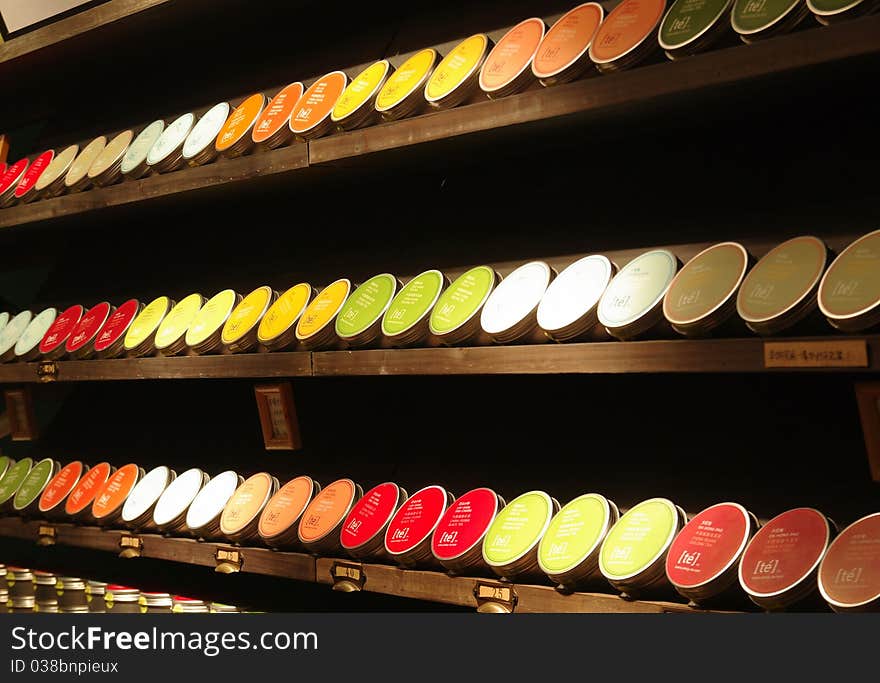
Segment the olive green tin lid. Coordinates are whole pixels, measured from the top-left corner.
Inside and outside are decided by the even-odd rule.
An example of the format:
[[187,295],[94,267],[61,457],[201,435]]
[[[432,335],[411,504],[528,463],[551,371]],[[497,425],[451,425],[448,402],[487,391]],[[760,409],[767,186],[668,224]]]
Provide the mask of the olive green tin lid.
[[805,0],[809,9],[821,23],[828,23],[832,21],[836,18],[842,18],[857,14],[868,13],[876,8],[877,3],[876,0]]
[[842,251],[827,270],[820,284],[818,294],[818,304],[821,311],[833,326],[845,331],[854,332],[868,329],[880,323],[880,229],[859,238]]
[[27,477],[32,467],[33,463],[32,458],[25,458],[12,465],[0,482],[0,505],[3,505],[12,500],[21,485]]
[[336,318],[335,324],[337,335],[342,339],[347,341],[361,336],[382,319],[392,302],[397,291],[398,281],[394,275],[387,273],[383,273],[370,278],[362,284],[349,296]]
[[803,0],[736,0],[731,13],[731,24],[737,33],[747,38],[784,30],[793,26],[788,24],[789,20],[796,23],[806,14],[806,7]]
[[472,268],[457,278],[441,295],[432,311],[429,323],[430,331],[436,335],[446,335],[463,326],[480,313],[483,306],[493,290],[498,280],[497,274],[493,268],[484,265]]
[[12,467],[16,463],[13,459],[8,456],[4,456],[0,455],[0,481],[1,483],[5,475]]
[[661,24],[658,35],[659,43],[664,50],[672,52],[699,45],[720,23],[729,31],[729,23],[727,19],[733,0],[676,0],[669,9]]
[[18,511],[23,511],[35,503],[59,469],[59,463],[51,458],[46,458],[35,464],[24,479],[15,494],[13,502],[13,508]]
[[382,319],[381,327],[383,332],[386,336],[393,337],[404,334],[424,320],[432,310],[445,285],[445,278],[439,270],[428,270],[418,275],[408,282],[394,298]]

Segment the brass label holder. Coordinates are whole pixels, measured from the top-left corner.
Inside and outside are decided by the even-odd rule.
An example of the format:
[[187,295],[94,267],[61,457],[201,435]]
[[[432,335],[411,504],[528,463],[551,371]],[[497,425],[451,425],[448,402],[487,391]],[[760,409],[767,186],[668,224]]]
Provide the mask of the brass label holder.
[[223,574],[232,574],[242,571],[244,559],[240,551],[236,549],[226,548],[217,548],[214,555],[216,565],[215,572]]
[[477,613],[500,613],[509,614],[514,611],[518,600],[515,589],[512,585],[505,585],[494,582],[477,581],[473,591],[477,604]]
[[36,373],[37,371],[37,376],[40,382],[50,382],[57,381],[58,375],[58,366],[56,362],[52,361],[41,361],[37,366]]
[[143,549],[143,540],[137,536],[128,533],[124,533],[120,536],[119,543],[120,550],[119,557],[126,559],[141,557]]
[[38,532],[37,545],[42,546],[51,546],[56,544],[57,533],[55,527],[48,525],[39,525]]
[[335,561],[331,567],[330,572],[333,583],[332,590],[343,592],[359,592],[363,590],[366,581],[366,577],[362,564],[342,561]]

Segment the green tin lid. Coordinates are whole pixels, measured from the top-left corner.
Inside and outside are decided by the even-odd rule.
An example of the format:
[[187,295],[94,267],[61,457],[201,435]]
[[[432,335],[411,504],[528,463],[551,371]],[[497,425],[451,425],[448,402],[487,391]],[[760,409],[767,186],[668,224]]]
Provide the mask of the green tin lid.
[[729,11],[732,0],[677,0],[672,5],[663,20],[659,32],[659,44],[665,50],[674,50],[686,46],[705,34],[720,21],[726,20],[726,15]]
[[33,463],[32,458],[24,458],[11,467],[0,482],[0,505],[5,504],[13,498],[21,485],[28,475],[32,467]]
[[818,300],[820,309],[824,315],[837,322],[848,320],[854,322],[880,308],[880,229],[859,238],[844,249],[831,264],[824,276],[819,287]]
[[843,13],[862,5],[866,4],[866,0],[807,0],[807,5],[812,12],[818,15],[831,15]]
[[0,481],[1,481],[10,468],[14,465],[15,461],[7,456],[0,455]]
[[13,501],[13,507],[17,510],[23,510],[29,506],[39,497],[54,475],[56,470],[55,461],[50,458],[46,458],[35,464],[19,486]]
[[576,498],[563,507],[553,518],[539,545],[538,558],[542,571],[549,574],[562,574],[575,568],[596,550],[607,532],[611,515],[610,503],[603,496],[596,494],[586,494]]
[[382,318],[392,301],[397,289],[397,280],[395,276],[388,273],[382,273],[371,278],[359,286],[349,297],[337,316],[335,324],[337,334],[340,338],[347,339],[360,335]]
[[483,558],[490,566],[505,566],[521,558],[534,548],[543,536],[550,522],[554,510],[552,498],[544,491],[532,491],[521,495],[513,500],[497,514],[483,541]]
[[441,292],[445,279],[439,270],[429,270],[418,275],[408,282],[400,291],[391,303],[382,320],[382,333],[388,336],[393,336],[403,333],[411,328],[424,318],[433,308]]
[[438,335],[446,334],[464,325],[479,312],[491,293],[496,281],[496,272],[488,266],[478,266],[468,271],[456,279],[442,294],[438,300],[431,314],[429,324],[431,332]]
[[661,498],[654,498],[640,503],[626,512],[609,532],[604,541],[600,553],[600,570],[605,577],[614,580],[626,579],[637,575],[649,568],[659,559],[668,548],[676,533],[678,525],[678,511],[671,501]]
[[738,33],[747,35],[757,33],[768,29],[791,13],[803,0],[736,0],[732,12],[731,19],[733,27]]

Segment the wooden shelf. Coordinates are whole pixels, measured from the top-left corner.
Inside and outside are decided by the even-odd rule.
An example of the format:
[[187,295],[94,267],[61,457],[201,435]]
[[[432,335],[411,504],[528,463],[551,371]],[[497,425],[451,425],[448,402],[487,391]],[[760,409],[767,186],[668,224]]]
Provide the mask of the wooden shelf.
[[[0,227],[29,224],[60,217],[85,213],[112,206],[131,205],[161,197],[198,191],[233,183],[242,185],[266,176],[298,171],[321,178],[321,171],[305,171],[308,167],[347,166],[360,157],[368,164],[378,164],[384,157],[381,153],[481,133],[488,139],[492,135],[522,135],[523,126],[566,117],[597,118],[627,108],[637,111],[653,103],[726,88],[732,93],[746,82],[820,65],[835,65],[843,60],[880,54],[880,17],[866,17],[837,25],[806,30],[749,45],[741,45],[702,54],[679,61],[654,64],[623,73],[594,77],[552,88],[541,88],[498,100],[488,100],[448,110],[322,138],[310,142],[234,160],[221,160],[203,167],[183,169],[173,173],[0,210]],[[145,4],[118,1],[91,10],[109,12],[112,7]],[[64,21],[71,21],[87,15],[88,11]],[[8,50],[19,38],[0,49]]]
[[[600,593],[576,593],[565,595],[548,585],[511,584],[488,578],[452,577],[441,572],[403,569],[386,565],[361,563],[330,558],[318,558],[300,553],[280,552],[263,548],[233,547],[228,544],[201,542],[190,539],[165,537],[153,534],[138,535],[143,542],[141,557],[212,567],[216,567],[216,550],[236,550],[242,558],[241,572],[333,585],[332,573],[334,565],[340,562],[359,571],[364,579],[362,586],[364,591],[476,609],[478,605],[475,593],[478,586],[512,588],[516,598],[514,611],[518,613],[564,612],[569,613],[702,613],[681,602],[643,601],[625,600],[614,594]],[[0,519],[0,537],[37,542],[41,526],[53,526],[57,544],[100,551],[120,553],[120,531],[67,524],[57,524],[7,517]]]
[[0,384],[17,384],[47,381],[74,382],[163,379],[322,377],[410,375],[616,374],[635,373],[695,373],[842,372],[873,373],[880,371],[880,334],[854,337],[840,336],[765,340],[769,342],[865,340],[869,360],[868,367],[768,368],[764,365],[764,340],[758,338],[608,342],[455,348],[382,349],[354,351],[292,352],[75,361],[58,361],[47,363],[9,363],[0,365]]

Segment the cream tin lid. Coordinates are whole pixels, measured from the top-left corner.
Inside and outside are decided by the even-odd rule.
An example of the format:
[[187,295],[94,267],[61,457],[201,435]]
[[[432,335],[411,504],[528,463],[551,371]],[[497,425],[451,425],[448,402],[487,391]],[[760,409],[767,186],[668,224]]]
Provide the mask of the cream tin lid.
[[230,108],[228,102],[220,102],[206,112],[192,129],[184,143],[182,153],[183,157],[188,160],[193,158],[208,147],[213,147],[216,137],[229,116]]
[[111,140],[106,145],[94,161],[88,172],[89,178],[93,179],[105,172],[123,159],[133,138],[133,130],[125,130],[117,135]]
[[122,511],[122,520],[126,522],[132,522],[146,513],[158,500],[167,487],[172,474],[168,467],[160,466],[153,469],[148,473],[137,483],[125,502]]
[[229,470],[218,475],[202,488],[191,504],[187,513],[186,524],[190,529],[199,529],[207,525],[221,514],[226,504],[239,486],[239,477],[236,472]]
[[146,161],[149,153],[165,129],[165,124],[163,120],[156,120],[141,131],[129,146],[124,155],[121,166],[121,170],[123,174],[127,174]]
[[44,310],[34,317],[16,342],[14,351],[17,356],[24,356],[34,349],[41,341],[56,319],[58,312],[56,308],[51,307]]
[[175,151],[181,147],[195,124],[195,116],[191,113],[187,113],[179,117],[166,128],[160,135],[147,155],[147,163],[152,166],[162,161]]
[[106,136],[99,136],[91,141],[79,154],[71,165],[69,170],[66,175],[64,182],[66,187],[70,188],[84,179],[92,166],[106,147],[107,141]]
[[[23,311],[17,315],[5,325],[0,333],[0,355],[5,354],[15,346],[30,324],[33,318],[33,314],[29,311]],[[8,317],[8,312],[1,315]]]
[[60,179],[67,173],[74,161],[79,151],[79,145],[71,145],[58,154],[46,168],[37,180],[35,186],[36,191],[41,191]]
[[537,313],[538,324],[542,329],[550,331],[558,330],[568,327],[583,317],[597,306],[613,275],[613,265],[607,257],[600,255],[591,255],[578,260],[567,267],[550,284],[540,302]]
[[875,324],[875,318],[880,311],[880,229],[860,237],[844,249],[831,264],[822,279],[818,290],[818,301],[821,312],[834,323],[854,330],[867,328]]
[[10,314],[7,312],[2,312],[0,315],[0,332],[1,334],[10,320]]
[[153,519],[156,525],[161,526],[171,523],[188,509],[198,494],[202,489],[205,476],[203,471],[197,468],[192,468],[179,475],[164,491],[157,502],[153,515]]
[[535,261],[520,266],[498,284],[489,297],[481,311],[481,325],[484,331],[490,334],[497,334],[515,326],[530,314],[539,304],[552,278],[552,271],[548,264],[540,261]]
[[610,283],[599,302],[598,315],[600,323],[606,327],[617,328],[624,327],[634,322],[653,309],[661,302],[677,270],[677,258],[668,250],[653,250],[640,255],[623,267]]

